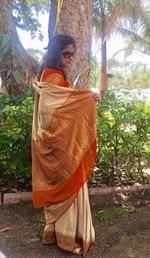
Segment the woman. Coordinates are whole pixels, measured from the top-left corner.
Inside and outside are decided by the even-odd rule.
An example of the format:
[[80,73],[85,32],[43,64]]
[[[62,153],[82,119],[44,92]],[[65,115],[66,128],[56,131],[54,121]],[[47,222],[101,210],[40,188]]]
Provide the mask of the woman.
[[65,250],[84,256],[90,248],[95,242],[95,236],[94,229],[92,224],[87,185],[86,181],[91,174],[94,166],[96,149],[96,118],[95,111],[96,103],[99,99],[98,95],[86,89],[75,89],[66,79],[66,70],[72,62],[76,51],[75,41],[72,37],[63,35],[55,35],[49,44],[47,52],[44,59],[43,69],[40,78],[40,82],[35,86],[36,90],[35,105],[33,121],[32,144],[32,155],[33,203],[35,207],[44,207],[46,224],[43,234],[43,244],[57,243],[57,246]]

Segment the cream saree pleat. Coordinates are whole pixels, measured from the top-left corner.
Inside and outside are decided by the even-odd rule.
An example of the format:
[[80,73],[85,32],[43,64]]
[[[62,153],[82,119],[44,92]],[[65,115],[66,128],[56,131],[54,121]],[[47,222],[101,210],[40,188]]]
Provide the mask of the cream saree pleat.
[[46,216],[46,224],[43,235],[43,244],[53,243],[56,242],[58,247],[71,252],[81,255],[85,255],[89,249],[95,242],[95,234],[94,229],[92,223],[91,213],[89,201],[89,198],[87,184],[86,182],[80,189],[75,199],[71,205],[65,213],[56,221],[52,223],[48,223],[48,211],[49,207],[45,208]]

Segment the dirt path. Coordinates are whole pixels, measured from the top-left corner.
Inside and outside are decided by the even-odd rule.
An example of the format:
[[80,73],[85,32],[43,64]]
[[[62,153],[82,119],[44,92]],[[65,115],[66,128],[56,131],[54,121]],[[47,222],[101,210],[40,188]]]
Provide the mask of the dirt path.
[[[96,244],[92,250],[87,254],[86,258],[150,258],[150,197],[149,192],[146,196],[142,194],[132,194],[132,196],[119,195],[103,197],[91,197],[91,204],[93,216],[100,210],[106,208],[112,210],[122,206],[128,207],[130,212],[125,217],[121,217],[117,219],[114,219],[108,222],[104,221],[102,222],[95,218],[94,219],[94,225],[96,232]],[[44,246],[41,243],[41,236],[43,224],[42,215],[42,210],[35,210],[30,202],[22,202],[18,204],[0,206],[0,227],[10,227],[10,230],[0,233],[0,251],[4,253],[7,258],[60,258],[77,258],[78,256],[65,252],[59,249],[54,245]]]

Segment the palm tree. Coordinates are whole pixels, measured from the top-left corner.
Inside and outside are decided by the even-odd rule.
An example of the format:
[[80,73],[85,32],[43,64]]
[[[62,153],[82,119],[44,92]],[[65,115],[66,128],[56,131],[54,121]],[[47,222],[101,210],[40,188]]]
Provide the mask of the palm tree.
[[129,43],[129,47],[135,51],[138,51],[148,55],[150,55],[150,5],[146,0],[146,5],[144,5],[143,11],[138,22],[138,29],[136,33],[134,30],[128,30],[124,28],[120,28],[120,32],[124,34],[128,38],[130,38]]
[[107,77],[107,40],[110,36],[111,33],[118,29],[117,26],[119,27],[119,23],[124,22],[128,23],[131,27],[135,27],[135,26],[138,22],[138,17],[141,15],[142,11],[142,1],[140,0],[95,0],[94,3],[94,27],[95,33],[97,38],[101,38],[101,70],[100,89],[103,94],[103,91],[107,90],[108,86]]

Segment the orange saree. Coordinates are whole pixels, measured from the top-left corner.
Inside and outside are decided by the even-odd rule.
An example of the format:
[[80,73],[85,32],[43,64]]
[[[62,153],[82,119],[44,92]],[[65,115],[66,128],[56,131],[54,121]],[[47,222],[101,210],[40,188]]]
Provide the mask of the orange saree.
[[96,106],[95,101],[90,91],[86,89],[75,89],[65,80],[62,72],[55,70],[45,69],[41,77],[41,81],[35,85],[36,92],[32,134],[32,181],[33,189],[32,196],[34,207],[45,207],[45,212],[46,224],[43,235],[43,243],[46,244],[56,242],[58,246],[65,250],[84,255],[95,241],[94,230],[92,224],[87,186],[86,182],[91,174],[95,163],[96,147],[96,117],[95,113]]

